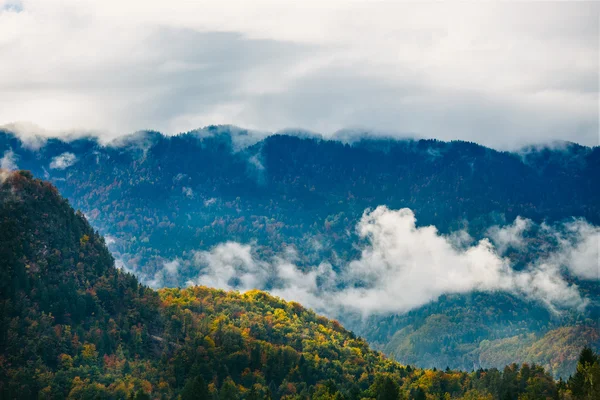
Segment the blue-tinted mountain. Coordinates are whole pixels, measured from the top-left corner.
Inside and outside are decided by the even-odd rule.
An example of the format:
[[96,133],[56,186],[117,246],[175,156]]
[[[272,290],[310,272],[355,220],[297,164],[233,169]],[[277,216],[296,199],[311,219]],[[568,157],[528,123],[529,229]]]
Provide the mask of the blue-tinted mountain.
[[[358,256],[355,227],[365,209],[385,205],[393,209],[408,207],[414,211],[419,225],[435,225],[443,234],[467,227],[473,237],[480,238],[491,225],[510,223],[518,216],[549,224],[576,217],[600,225],[600,186],[596,183],[600,168],[600,150],[566,142],[505,153],[472,143],[429,140],[357,138],[349,143],[315,136],[287,134],[263,136],[236,127],[211,127],[171,137],[155,132],[140,132],[103,145],[93,136],[73,140],[49,139],[42,148],[30,149],[11,132],[0,132],[0,154],[10,152],[16,165],[50,181],[108,238],[113,254],[139,276],[153,276],[169,260],[228,241],[254,243],[263,255],[276,254],[291,246],[297,248],[300,265],[310,266],[324,259],[341,269],[345,262]],[[370,341],[402,361],[429,367],[469,368],[498,365],[496,361],[515,349],[502,342],[520,337],[531,346],[564,327],[581,327],[570,331],[574,348],[566,357],[571,361],[567,368],[552,373],[564,375],[573,371],[580,345],[588,343],[597,345],[598,283],[579,282],[593,300],[584,314],[555,316],[542,305],[502,293],[479,293],[444,297],[407,314],[376,316],[365,325],[350,318],[346,321]],[[536,359],[528,349],[518,349],[524,360],[549,364],[546,348]],[[441,326],[449,327],[447,336],[434,333]],[[171,285],[185,285],[186,270],[181,280]]]

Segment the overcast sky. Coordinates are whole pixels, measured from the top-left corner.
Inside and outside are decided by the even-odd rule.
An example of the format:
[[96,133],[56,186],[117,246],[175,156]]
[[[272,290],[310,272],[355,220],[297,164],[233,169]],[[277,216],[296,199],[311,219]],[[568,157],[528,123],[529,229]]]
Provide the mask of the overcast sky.
[[360,1],[296,2],[229,1],[79,0],[0,0],[0,125],[19,121],[32,123],[51,131],[92,130],[108,137],[148,128],[172,134],[212,124],[232,124],[263,131],[302,128],[329,135],[343,128],[366,129],[401,135],[469,140],[498,148],[514,148],[524,144],[568,140],[588,145],[599,145],[598,92],[600,3],[451,3],[437,4]]

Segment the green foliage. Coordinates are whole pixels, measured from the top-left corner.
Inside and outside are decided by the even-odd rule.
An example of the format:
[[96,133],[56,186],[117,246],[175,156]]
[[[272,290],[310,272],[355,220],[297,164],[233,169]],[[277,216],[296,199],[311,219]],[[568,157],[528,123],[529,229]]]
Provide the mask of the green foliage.
[[[573,217],[582,217],[593,223],[600,224],[600,187],[597,183],[600,149],[569,144],[551,148],[529,148],[517,153],[501,152],[471,143],[456,141],[367,139],[358,137],[352,143],[276,134],[242,149],[235,140],[252,143],[252,134],[225,126],[212,127],[171,137],[150,131],[126,137],[107,147],[88,137],[68,142],[53,138],[39,150],[31,151],[11,133],[0,131],[0,151],[13,149],[21,168],[31,169],[36,176],[49,176],[75,207],[84,211],[94,226],[115,239],[112,249],[129,268],[150,282],[166,261],[231,240],[246,243],[252,241],[266,257],[293,245],[298,251],[300,267],[315,265],[325,260],[338,269],[357,256],[355,226],[365,209],[384,204],[391,208],[409,207],[415,211],[419,225],[433,224],[443,233],[464,228],[467,220],[470,234],[479,239],[490,225],[507,223],[520,216],[550,223]],[[573,373],[582,340],[567,346],[554,346],[544,336],[563,326],[594,326],[600,314],[598,282],[575,282],[591,301],[585,313],[558,319],[541,306],[504,294],[446,297],[406,315],[379,316],[366,324],[354,323],[349,316],[340,316],[344,324],[404,363],[441,368],[470,368],[501,366],[516,359],[543,364],[553,375],[566,377]],[[79,307],[70,296],[52,305],[76,319],[85,312],[86,298],[80,299]],[[166,277],[161,285],[178,287],[198,272],[193,263],[182,262],[178,278]],[[64,170],[47,170],[52,158],[67,151],[73,153],[79,162]],[[527,257],[513,260],[521,265],[537,257],[534,251]],[[597,344],[587,328],[584,341]],[[533,242],[531,247],[545,252],[545,247]],[[83,235],[78,238],[81,246],[87,243]]]
[[[582,321],[575,325],[543,329],[535,323],[541,319],[537,316],[538,310],[524,302],[519,302],[509,295],[476,293],[470,296],[470,304],[456,304],[454,296],[445,296],[435,305],[430,305],[407,315],[385,319],[377,323],[366,324],[365,336],[373,342],[384,342],[383,350],[403,362],[425,366],[442,368],[447,365],[464,369],[479,368],[489,368],[514,362],[525,363],[535,363],[542,366],[555,377],[567,377],[575,371],[579,350],[587,344],[600,349],[600,338],[597,326],[592,320]],[[391,338],[386,340],[386,332],[395,332]],[[479,314],[478,309],[487,309],[489,313]],[[530,317],[523,319],[524,314]]]
[[598,371],[597,356],[586,349],[580,360],[579,372],[562,391],[541,366],[511,365],[500,371],[493,369],[471,372],[427,370],[403,366],[370,349],[365,340],[357,337],[339,324],[302,307],[256,290],[242,294],[201,287],[152,291],[139,284],[135,278],[116,269],[101,237],[91,229],[82,215],[74,212],[52,186],[25,173],[13,173],[0,186],[1,293],[0,397],[4,399],[221,399],[409,399],[484,398],[505,399],[553,399],[560,395],[585,396],[576,398],[594,398]]
[[578,362],[576,372],[568,381],[567,385],[570,392],[575,399],[600,399],[600,357],[592,351],[589,347],[585,347],[581,352]]

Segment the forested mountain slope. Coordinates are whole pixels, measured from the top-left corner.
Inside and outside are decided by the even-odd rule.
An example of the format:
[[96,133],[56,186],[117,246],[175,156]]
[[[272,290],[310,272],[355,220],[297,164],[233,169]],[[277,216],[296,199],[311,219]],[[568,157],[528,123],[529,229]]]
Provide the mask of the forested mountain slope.
[[0,186],[0,270],[1,276],[0,307],[0,395],[7,399],[122,399],[177,398],[186,399],[339,398],[415,399],[438,398],[491,399],[552,399],[573,394],[578,398],[592,398],[594,388],[588,383],[600,377],[597,356],[590,352],[582,354],[580,371],[568,384],[555,382],[541,367],[512,365],[502,370],[479,370],[472,373],[423,370],[400,365],[369,349],[365,341],[335,322],[320,316],[296,303],[288,303],[257,290],[242,294],[200,287],[154,291],[138,283],[135,277],[116,269],[102,238],[88,224],[83,216],[75,212],[51,184],[35,179],[27,172],[2,172]]
[[30,170],[37,176],[46,176],[99,226],[112,227],[112,234],[123,240],[122,250],[136,255],[140,249],[145,255],[178,256],[184,251],[233,239],[240,241],[252,239],[275,246],[287,241],[299,242],[306,234],[326,236],[331,245],[344,247],[345,230],[352,230],[356,221],[366,208],[385,205],[393,209],[409,207],[416,213],[420,225],[436,225],[443,233],[468,223],[475,233],[493,223],[512,221],[518,216],[540,222],[580,216],[593,223],[600,223],[600,190],[595,180],[600,164],[600,149],[566,143],[554,148],[530,148],[518,153],[499,152],[473,143],[405,140],[364,139],[347,144],[338,141],[283,135],[270,136],[253,144],[249,133],[228,127],[210,127],[205,130],[169,137],[153,132],[142,132],[101,146],[94,137],[67,141],[51,138],[41,148],[29,147],[9,132],[0,133],[0,152],[10,151],[18,167]]
[[[600,224],[600,188],[596,182],[600,169],[600,150],[563,142],[549,147],[531,147],[518,152],[499,152],[473,143],[426,140],[357,139],[348,143],[296,135],[275,135],[264,138],[247,131],[225,126],[208,128],[169,138],[155,132],[143,132],[103,145],[93,138],[24,142],[10,132],[0,132],[0,152],[7,164],[31,170],[36,176],[48,178],[107,238],[107,244],[120,265],[154,287],[187,285],[188,281],[199,281],[198,253],[232,241],[251,246],[260,258],[278,257],[293,248],[296,265],[307,270],[326,261],[336,271],[343,271],[349,262],[360,256],[362,241],[356,228],[365,209],[385,205],[391,209],[412,208],[419,226],[435,225],[441,234],[450,234],[465,229],[476,240],[485,236],[492,225],[509,225],[518,217],[527,218],[542,227],[581,217],[592,224]],[[597,347],[600,289],[597,281],[568,277],[590,300],[584,311],[555,314],[543,304],[503,292],[448,295],[405,313],[375,313],[366,319],[345,315],[336,316],[375,345],[401,361],[427,367],[468,369],[503,365],[508,358],[544,364],[556,377],[573,374],[579,347],[587,343]],[[530,237],[524,251],[509,250],[506,255],[518,269],[538,259],[547,250],[542,239]],[[561,353],[550,346],[542,346],[533,351],[508,345],[518,337],[531,345],[547,336],[568,341],[570,350],[562,358],[568,362],[556,363],[550,355]],[[166,265],[178,261],[177,274],[170,274]]]

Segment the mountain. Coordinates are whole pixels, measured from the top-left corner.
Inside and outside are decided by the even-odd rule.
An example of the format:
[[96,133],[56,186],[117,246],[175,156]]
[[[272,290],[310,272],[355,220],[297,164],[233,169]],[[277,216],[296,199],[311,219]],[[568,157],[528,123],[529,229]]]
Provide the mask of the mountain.
[[[116,269],[102,239],[50,184],[35,179],[27,172],[14,172],[5,177],[0,190],[0,240],[2,244],[2,277],[1,392],[4,398],[125,398],[135,393],[135,398],[171,398],[178,393],[183,398],[202,398],[218,392],[220,398],[253,398],[312,393],[324,397],[338,392],[338,388],[355,397],[361,393],[392,391],[397,396],[400,382],[416,381],[421,372],[389,361],[369,349],[365,342],[333,321],[323,318],[295,303],[287,303],[259,291],[240,294],[199,287],[153,291],[139,284],[133,276]],[[542,371],[536,371],[549,393],[557,391],[555,385]],[[439,379],[452,381],[453,375],[475,381],[464,373],[434,373]],[[465,389],[459,386],[452,389],[457,393]]]
[[472,372],[424,370],[401,365],[370,349],[366,342],[334,321],[322,317],[294,302],[287,302],[256,290],[242,294],[203,287],[154,291],[140,284],[135,277],[116,268],[101,236],[91,228],[81,213],[76,213],[51,184],[34,178],[26,171],[3,172],[0,193],[1,292],[0,391],[2,398],[83,399],[209,399],[315,398],[322,399],[397,398],[532,399],[591,396],[590,377],[600,376],[597,356],[587,348],[581,355],[579,373],[567,383],[556,383],[541,367],[513,364],[500,371],[493,369]]
[[[187,286],[188,281],[203,283],[198,273],[206,270],[205,253],[231,241],[250,247],[260,263],[293,252],[293,263],[305,273],[326,262],[338,274],[361,255],[364,239],[356,231],[365,210],[384,205],[391,209],[411,208],[420,227],[434,225],[441,236],[466,231],[476,241],[485,237],[493,226],[508,226],[519,217],[529,219],[539,232],[524,235],[525,246],[508,249],[505,255],[517,271],[545,256],[561,243],[556,239],[569,221],[582,219],[593,225],[600,224],[600,189],[596,183],[600,167],[600,149],[565,143],[526,148],[516,152],[500,152],[473,143],[357,137],[347,138],[345,142],[292,133],[265,137],[239,128],[221,125],[168,138],[156,132],[140,132],[104,145],[91,137],[68,140],[52,138],[44,142],[23,141],[12,132],[0,132],[0,151],[6,161],[51,181],[105,238],[120,267],[136,274],[143,283],[157,287]],[[586,308],[556,312],[542,302],[507,291],[473,292],[443,295],[407,310],[376,312],[360,316],[344,313],[335,316],[378,348],[402,362],[424,367],[472,369],[503,366],[509,359],[542,364],[556,377],[567,377],[575,371],[579,349],[586,344],[597,349],[600,288],[596,279],[583,279],[566,273],[565,279],[577,286],[588,302]],[[238,287],[242,281],[238,275],[226,282],[227,287]],[[567,343],[565,354],[551,343]],[[262,289],[271,289],[277,282],[268,281]],[[177,266],[175,274],[167,266]],[[560,363],[552,356],[560,353]]]

